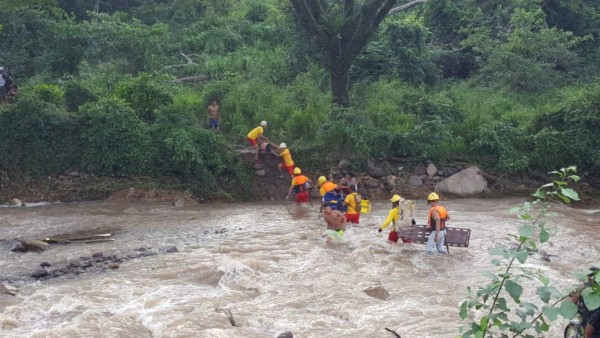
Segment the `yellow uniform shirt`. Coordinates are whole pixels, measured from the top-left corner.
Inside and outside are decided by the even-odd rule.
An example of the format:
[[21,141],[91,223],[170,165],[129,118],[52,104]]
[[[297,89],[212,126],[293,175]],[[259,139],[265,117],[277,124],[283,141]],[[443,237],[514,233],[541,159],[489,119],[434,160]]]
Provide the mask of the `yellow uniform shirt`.
[[402,217],[401,212],[400,212],[398,207],[393,207],[390,211],[385,221],[380,227],[381,229],[385,229],[389,224],[393,222],[394,223],[393,230],[396,230],[395,225],[396,221],[403,218]]
[[255,140],[259,138],[264,132],[264,128],[262,126],[258,126],[250,131],[247,136],[249,138],[253,140]]
[[279,156],[283,157],[284,162],[286,166],[292,166],[294,165],[294,161],[292,159],[289,149],[285,148],[282,152],[278,154]]
[[355,193],[353,193],[348,195],[347,195],[344,201],[348,206],[347,214],[356,214],[358,213],[357,209]]

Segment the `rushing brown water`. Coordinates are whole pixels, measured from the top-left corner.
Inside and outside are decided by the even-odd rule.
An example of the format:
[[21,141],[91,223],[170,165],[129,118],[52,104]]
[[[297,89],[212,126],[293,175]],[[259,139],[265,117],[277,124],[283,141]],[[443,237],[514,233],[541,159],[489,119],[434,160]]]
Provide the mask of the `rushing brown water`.
[[[466,297],[466,287],[483,286],[488,280],[481,271],[498,271],[490,262],[489,249],[499,243],[509,243],[507,234],[516,232],[516,217],[507,212],[522,199],[479,200],[465,199],[444,202],[451,216],[450,226],[472,229],[470,248],[450,248],[451,255],[430,257],[425,254],[425,246],[418,244],[392,245],[387,242],[387,230],[378,235],[376,228],[386,218],[388,203],[374,203],[370,214],[362,214],[361,223],[348,229],[343,243],[327,244],[322,237],[324,225],[317,208],[301,208],[288,204],[203,205],[178,209],[168,204],[144,204],[105,202],[59,204],[22,208],[0,208],[0,238],[39,238],[85,230],[115,233],[115,241],[90,244],[53,245],[43,253],[0,252],[1,280],[19,284],[18,296],[0,295],[0,337],[274,337],[285,331],[292,331],[295,337],[393,337],[383,328],[388,327],[404,337],[456,337],[463,322],[458,318],[459,305]],[[542,270],[561,291],[576,283],[571,274],[599,262],[598,249],[600,215],[558,206],[559,216],[552,219],[552,238],[543,247],[553,259],[549,263],[533,254],[525,267]],[[120,269],[66,276],[37,282],[28,277],[44,260],[55,265],[97,252],[123,254],[141,247],[176,246],[180,252],[133,259],[120,264]],[[367,296],[364,289],[382,285],[390,294],[386,301]],[[416,220],[425,223],[427,207],[424,201],[417,201]],[[565,320],[554,322],[548,337],[561,336]],[[231,325],[225,310],[232,312],[236,326]]]

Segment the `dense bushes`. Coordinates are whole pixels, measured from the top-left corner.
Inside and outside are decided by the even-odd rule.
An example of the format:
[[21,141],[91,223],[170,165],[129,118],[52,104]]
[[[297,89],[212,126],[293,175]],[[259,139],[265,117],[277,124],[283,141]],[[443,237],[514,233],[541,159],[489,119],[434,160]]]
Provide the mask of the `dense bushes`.
[[[332,108],[328,72],[319,62],[324,60],[310,40],[298,26],[287,1],[102,1],[99,14],[84,11],[93,9],[89,3],[60,1],[58,6],[11,6],[1,18],[0,63],[15,73],[20,89],[17,104],[0,107],[0,170],[31,175],[56,175],[70,169],[111,176],[136,175],[177,176],[201,194],[223,189],[242,193],[248,170],[231,148],[244,143],[247,131],[262,120],[268,120],[267,136],[274,142],[287,142],[301,167],[323,167],[345,157],[358,169],[370,158],[411,158],[440,162],[460,160],[510,174],[577,164],[583,172],[599,174],[600,155],[594,142],[598,125],[600,84],[587,86],[583,81],[597,78],[599,47],[592,42],[598,40],[600,28],[595,2],[587,1],[576,7],[564,1],[481,1],[468,0],[427,2],[423,8],[388,17],[351,68],[351,108]],[[204,130],[207,103],[218,98],[222,113],[222,135]],[[583,20],[576,24],[561,16],[561,7],[567,16]]]
[[600,148],[598,144],[598,132],[600,128],[600,84],[596,84],[584,87],[572,93],[559,108],[539,116],[534,122],[532,127],[534,148],[534,156],[537,165],[547,169],[555,164],[572,163],[594,175],[600,175]]

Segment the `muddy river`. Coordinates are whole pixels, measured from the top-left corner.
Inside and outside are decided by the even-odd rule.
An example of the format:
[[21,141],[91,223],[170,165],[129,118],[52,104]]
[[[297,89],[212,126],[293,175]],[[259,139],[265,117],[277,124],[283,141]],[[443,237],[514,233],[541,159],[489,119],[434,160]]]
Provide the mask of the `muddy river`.
[[[490,262],[489,249],[499,243],[509,243],[509,234],[516,231],[517,219],[507,211],[522,202],[521,197],[492,200],[468,199],[444,201],[452,220],[447,225],[472,230],[469,248],[450,248],[450,255],[427,256],[423,244],[390,245],[387,241],[387,230],[378,235],[377,227],[386,217],[389,205],[383,202],[374,203],[370,213],[362,215],[361,223],[348,229],[343,243],[326,243],[323,238],[324,223],[316,207],[297,207],[289,203],[213,204],[177,208],[170,204],[114,202],[93,202],[0,209],[0,239],[51,237],[60,234],[82,232],[113,233],[114,241],[85,244],[75,243],[51,246],[42,253],[0,251],[0,281],[18,287],[17,295],[0,294],[0,337],[195,337],[218,338],[243,337],[275,337],[288,330],[298,338],[320,337],[394,337],[386,327],[405,337],[456,337],[465,323],[458,316],[459,306],[467,294],[467,287],[483,286],[488,280],[482,271],[498,271]],[[579,210],[557,207],[559,215],[551,220],[551,239],[542,248],[551,256],[550,263],[534,253],[526,263],[527,268],[542,270],[561,291],[577,283],[571,274],[598,262],[600,215],[592,210]],[[70,274],[46,280],[37,280],[29,277],[44,261],[56,266],[96,253],[126,255],[142,248],[161,248],[175,246],[179,251],[126,260],[116,269],[77,274]],[[385,288],[390,298],[382,300],[366,295],[365,289],[378,286]],[[416,219],[420,224],[426,222],[427,204],[421,199],[417,204]],[[565,319],[554,322],[548,337],[562,336]]]

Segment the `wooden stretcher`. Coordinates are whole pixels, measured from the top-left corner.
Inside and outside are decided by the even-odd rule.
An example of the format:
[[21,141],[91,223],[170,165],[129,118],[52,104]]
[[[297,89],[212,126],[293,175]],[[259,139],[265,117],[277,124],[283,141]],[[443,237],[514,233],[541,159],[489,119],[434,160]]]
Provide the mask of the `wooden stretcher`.
[[[427,243],[430,232],[428,225],[417,224],[411,227],[399,229],[399,237],[410,240],[414,243],[422,244]],[[446,227],[446,242],[448,246],[461,247],[468,247],[469,244],[471,229],[460,228]]]

